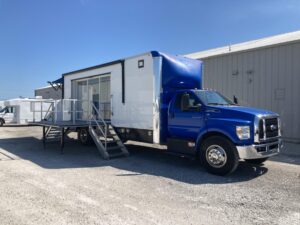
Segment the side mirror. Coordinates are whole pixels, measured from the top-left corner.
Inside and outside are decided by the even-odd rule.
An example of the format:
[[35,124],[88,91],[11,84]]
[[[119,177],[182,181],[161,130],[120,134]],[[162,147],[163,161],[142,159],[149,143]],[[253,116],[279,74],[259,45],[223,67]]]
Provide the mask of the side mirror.
[[189,109],[189,94],[183,94],[181,100],[181,110],[184,111],[188,111]]
[[238,99],[234,94],[233,98],[233,102],[236,104],[238,104]]
[[198,112],[202,111],[201,110],[201,104],[196,104],[198,105],[190,106],[189,107],[189,111]]

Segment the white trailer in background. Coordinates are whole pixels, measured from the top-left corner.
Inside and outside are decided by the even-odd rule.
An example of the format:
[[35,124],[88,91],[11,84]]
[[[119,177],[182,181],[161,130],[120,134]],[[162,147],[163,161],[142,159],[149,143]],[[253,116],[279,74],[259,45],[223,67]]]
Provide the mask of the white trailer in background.
[[6,124],[25,125],[31,122],[35,122],[36,120],[40,121],[41,119],[45,117],[47,109],[49,109],[50,106],[53,101],[54,100],[42,99],[19,98],[15,98],[17,99],[12,99],[4,101],[3,102],[2,108],[0,111],[0,126],[2,126]]
[[4,101],[0,101],[0,111],[3,107],[4,109]]

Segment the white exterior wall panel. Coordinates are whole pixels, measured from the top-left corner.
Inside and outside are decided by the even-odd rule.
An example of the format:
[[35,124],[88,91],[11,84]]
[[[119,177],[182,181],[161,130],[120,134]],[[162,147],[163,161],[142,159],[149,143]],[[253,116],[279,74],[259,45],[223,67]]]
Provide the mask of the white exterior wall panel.
[[280,114],[283,124],[283,136],[288,139],[300,141],[300,102],[299,98],[300,94],[300,42],[293,42],[280,45],[263,48],[255,49],[243,52],[238,52],[206,58],[202,59],[204,64],[203,86],[206,88],[212,88],[217,90],[232,99],[233,95],[237,96],[240,104],[255,107],[268,109]]
[[[130,58],[125,61],[125,103],[122,110],[115,116],[118,126],[124,127],[128,127],[140,129],[153,129],[153,99],[154,95],[153,90],[154,81],[153,70],[153,59],[150,53],[147,55],[143,55],[136,58]],[[144,67],[138,69],[138,60],[144,60]],[[122,101],[118,101],[114,106],[115,109]],[[121,85],[118,87],[121,92]]]
[[[110,74],[111,84],[111,124],[117,127],[121,127],[153,130],[153,121],[154,89],[153,60],[152,55],[150,53],[126,59],[124,64],[125,74],[125,104],[122,103],[122,67],[120,63],[99,68],[86,70],[82,72],[73,72],[75,73],[64,76],[64,98],[69,99],[76,98],[72,94],[72,80],[77,80],[99,75]],[[144,68],[138,68],[138,60],[144,60]]]

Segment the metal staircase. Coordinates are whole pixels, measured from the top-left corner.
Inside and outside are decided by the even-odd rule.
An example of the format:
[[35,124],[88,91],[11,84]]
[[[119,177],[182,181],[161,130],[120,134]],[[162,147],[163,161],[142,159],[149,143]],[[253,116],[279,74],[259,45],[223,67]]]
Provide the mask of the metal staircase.
[[107,159],[107,160],[112,158],[124,156],[128,156],[129,154],[128,150],[127,149],[115,131],[112,125],[111,125],[104,120],[101,116],[98,110],[95,106],[96,105],[92,104],[92,111],[95,112],[91,114],[90,119],[89,132],[97,147],[99,152],[103,158],[103,159]]
[[62,132],[62,130],[60,128],[51,126],[47,128],[45,136],[45,141],[48,142],[57,142],[61,140]]

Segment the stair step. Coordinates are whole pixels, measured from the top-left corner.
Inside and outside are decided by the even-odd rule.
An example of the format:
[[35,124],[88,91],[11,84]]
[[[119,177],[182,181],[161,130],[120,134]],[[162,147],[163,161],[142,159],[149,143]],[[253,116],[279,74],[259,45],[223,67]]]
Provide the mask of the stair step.
[[109,155],[110,158],[114,158],[124,156],[124,153],[122,152],[119,152],[110,154]]
[[[115,157],[123,156],[127,156],[130,154],[129,153],[112,126],[108,125],[107,135],[106,137],[102,134],[106,131],[105,130],[104,126],[98,127],[97,127],[93,125],[89,127],[89,131],[100,153],[104,159],[107,159]],[[105,142],[106,144],[106,149],[105,146]]]
[[52,136],[61,136],[61,134],[59,133],[51,133],[47,135],[47,137]]
[[46,142],[59,142],[61,140],[59,139],[46,139]]
[[121,151],[121,147],[117,145],[118,146],[113,146],[111,147],[107,146],[107,151],[109,152],[117,149]]

